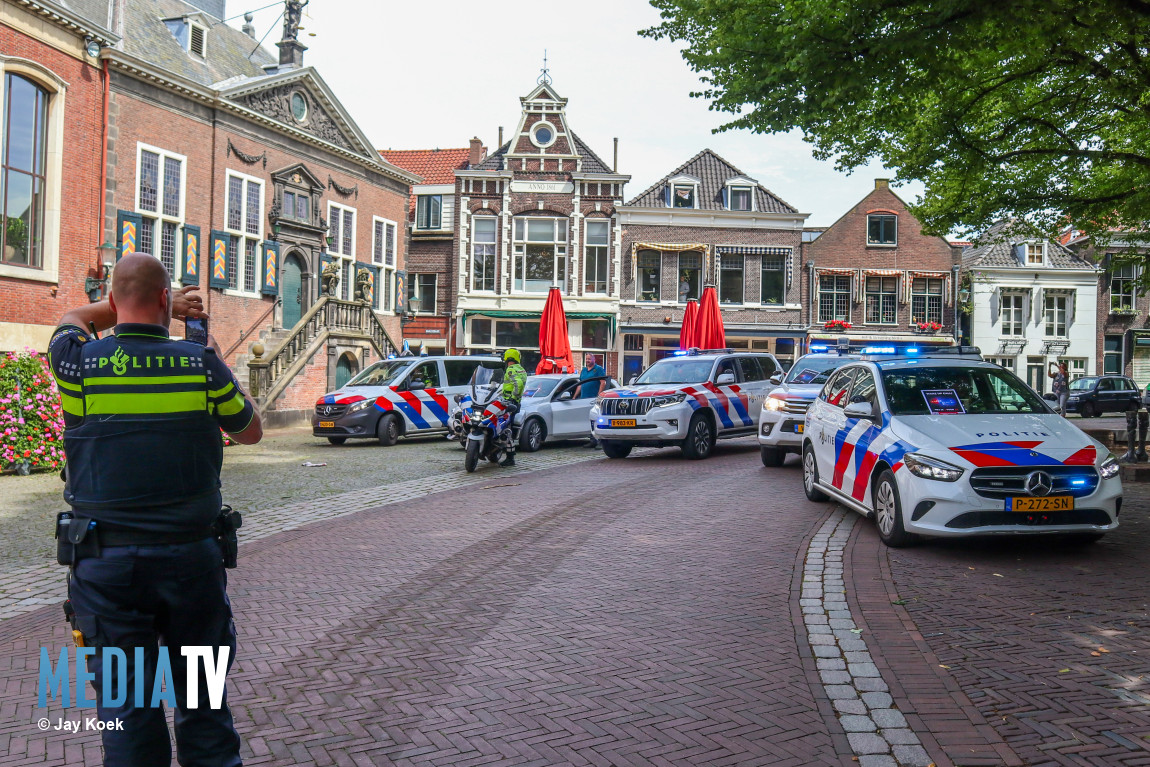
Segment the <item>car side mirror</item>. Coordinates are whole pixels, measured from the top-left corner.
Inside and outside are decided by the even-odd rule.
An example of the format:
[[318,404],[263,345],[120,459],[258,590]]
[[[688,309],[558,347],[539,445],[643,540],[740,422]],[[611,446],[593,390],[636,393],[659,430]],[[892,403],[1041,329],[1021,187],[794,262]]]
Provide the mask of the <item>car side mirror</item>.
[[410,381],[408,384],[408,391],[420,391],[425,389],[426,385],[424,381],[420,380]]
[[735,378],[734,373],[723,373],[718,376],[716,380],[716,385],[726,385],[735,383]]
[[635,384],[637,380],[637,376],[633,376],[628,380],[627,384],[628,386],[633,385]]
[[458,404],[462,401],[464,395],[460,394],[456,394],[453,398],[454,402]]
[[573,395],[571,391],[564,391],[558,396],[557,401],[570,401],[573,399]]
[[869,402],[855,402],[847,405],[845,409],[844,413],[847,418],[853,418],[874,419],[874,406]]
[[781,372],[779,372],[771,376],[768,380],[769,384],[777,385],[782,384],[783,376]]

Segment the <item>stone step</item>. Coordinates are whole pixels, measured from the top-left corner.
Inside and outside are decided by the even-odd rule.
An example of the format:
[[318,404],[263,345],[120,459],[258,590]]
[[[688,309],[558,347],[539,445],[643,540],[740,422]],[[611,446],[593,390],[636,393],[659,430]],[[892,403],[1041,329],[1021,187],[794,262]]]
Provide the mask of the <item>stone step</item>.
[[1136,483],[1141,483],[1150,482],[1150,464],[1145,463],[1139,464],[1124,464],[1121,468],[1121,475],[1123,482]]

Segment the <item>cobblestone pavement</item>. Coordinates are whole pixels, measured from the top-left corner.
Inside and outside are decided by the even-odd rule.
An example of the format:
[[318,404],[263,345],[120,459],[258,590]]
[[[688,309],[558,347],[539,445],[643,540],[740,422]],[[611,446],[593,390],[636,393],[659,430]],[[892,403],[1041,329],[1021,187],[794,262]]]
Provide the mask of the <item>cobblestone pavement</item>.
[[[389,496],[370,488],[347,494],[339,507],[367,509],[329,518],[323,502],[304,502],[268,521],[263,536],[243,545],[241,567],[230,575],[241,648],[228,686],[249,765],[687,765],[971,765],[1150,765],[1146,567],[1150,558],[1150,497],[1139,487],[1129,488],[1121,529],[1093,547],[1072,548],[1041,539],[998,542],[934,542],[898,551],[881,546],[872,524],[831,504],[811,504],[802,497],[798,465],[762,469],[752,443],[727,443],[707,462],[687,462],[674,450],[638,452],[625,461],[607,461],[591,451],[554,451],[556,463],[568,452],[596,460],[459,477],[446,474],[397,483]],[[0,766],[99,764],[98,735],[40,734],[37,717],[82,718],[75,710],[34,709],[40,645],[54,657],[68,637],[55,605],[0,622]]]
[[[338,448],[311,436],[310,429],[290,429],[270,433],[258,446],[235,445],[226,449],[223,479],[224,499],[246,517],[239,537],[244,542],[323,519],[421,495],[487,477],[483,469],[472,476],[464,474],[462,452],[455,442],[426,438],[402,442],[389,449],[372,442],[350,442]],[[0,594],[0,621],[63,600],[63,569],[55,563],[55,545],[51,535],[55,514],[64,507],[58,475],[38,474],[30,477],[0,476]],[[517,456],[518,472],[600,457],[600,453],[584,448],[580,441],[547,446],[540,452]],[[310,468],[301,466],[304,461],[328,465]]]

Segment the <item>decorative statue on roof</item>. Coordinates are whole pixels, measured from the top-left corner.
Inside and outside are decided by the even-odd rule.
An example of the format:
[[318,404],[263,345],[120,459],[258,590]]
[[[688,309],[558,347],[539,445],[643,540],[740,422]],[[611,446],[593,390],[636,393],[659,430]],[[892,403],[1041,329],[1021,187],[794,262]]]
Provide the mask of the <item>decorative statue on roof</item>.
[[283,40],[297,40],[299,27],[303,9],[311,0],[285,0],[285,5],[283,35]]
[[339,273],[340,269],[338,262],[334,261],[330,261],[323,269],[321,275],[321,280],[322,292],[324,295],[335,296],[340,279]]

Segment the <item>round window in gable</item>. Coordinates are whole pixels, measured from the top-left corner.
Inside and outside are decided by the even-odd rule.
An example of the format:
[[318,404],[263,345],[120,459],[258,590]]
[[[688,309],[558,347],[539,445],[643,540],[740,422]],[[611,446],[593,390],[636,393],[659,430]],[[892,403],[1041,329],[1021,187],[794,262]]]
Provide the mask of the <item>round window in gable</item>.
[[546,122],[539,122],[533,127],[531,137],[534,144],[542,148],[549,146],[555,141],[555,131],[552,125]]
[[308,112],[308,105],[304,96],[299,92],[294,92],[291,97],[291,103],[292,115],[297,121],[302,122],[306,120]]

